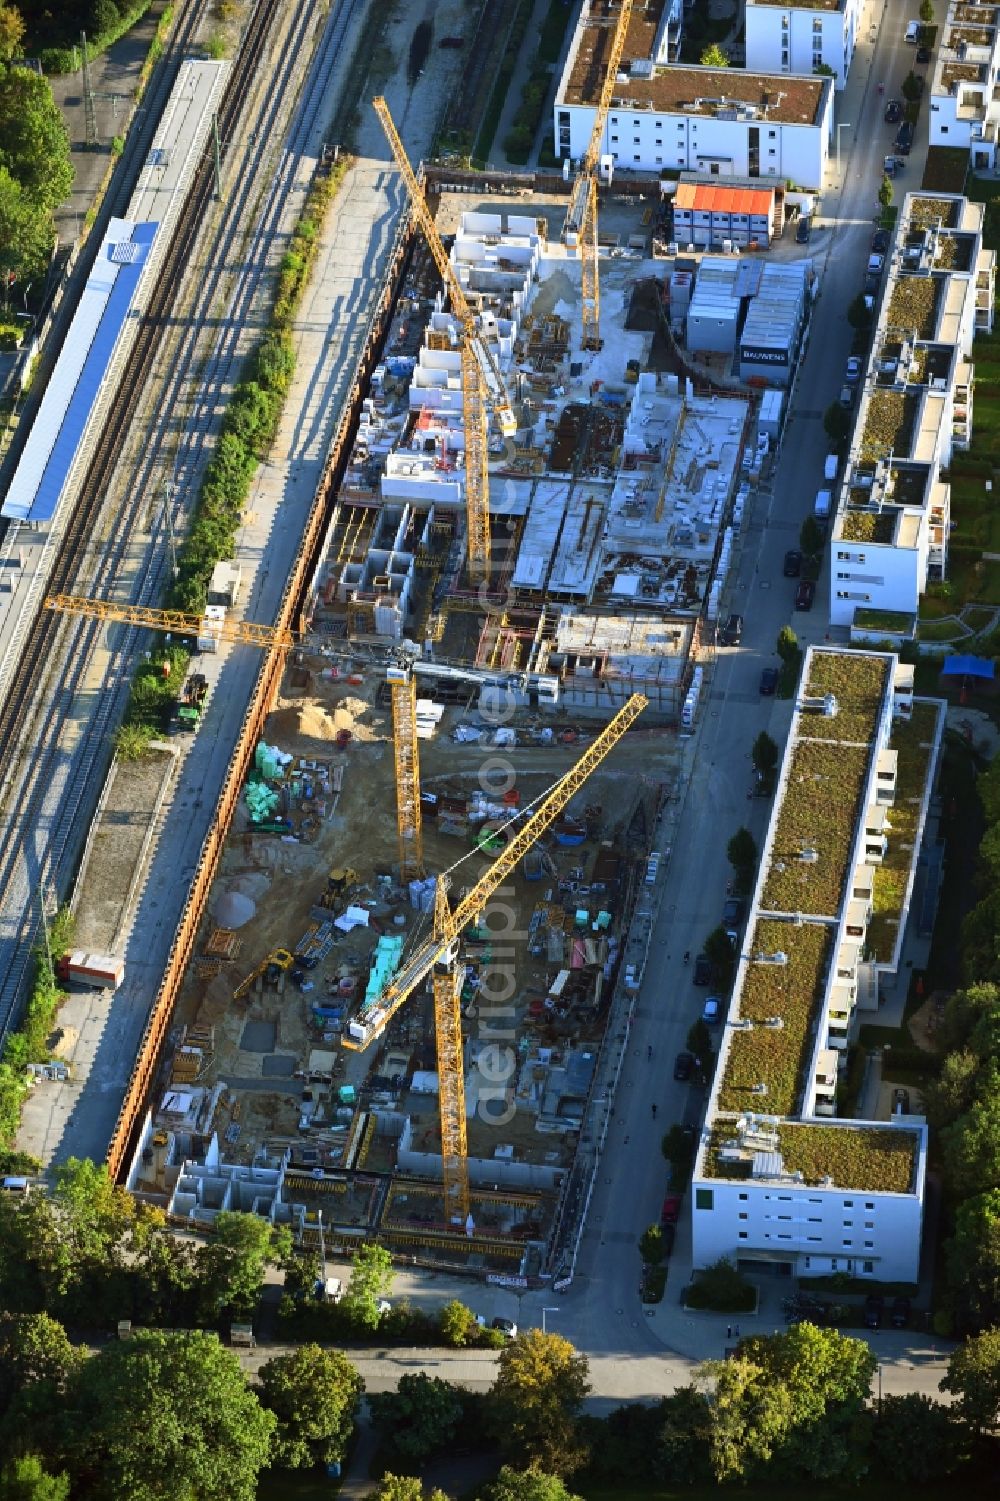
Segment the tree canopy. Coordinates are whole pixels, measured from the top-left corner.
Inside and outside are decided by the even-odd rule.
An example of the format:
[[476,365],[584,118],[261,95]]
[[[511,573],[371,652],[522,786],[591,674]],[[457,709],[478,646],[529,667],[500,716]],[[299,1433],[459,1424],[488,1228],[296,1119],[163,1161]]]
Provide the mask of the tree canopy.
[[960,1414],[975,1431],[982,1433],[1000,1425],[1000,1328],[993,1328],[968,1339],[954,1351],[949,1361],[947,1372],[940,1384],[941,1389],[955,1395]]
[[293,1470],[343,1460],[365,1383],[345,1355],[310,1343],[289,1354],[273,1358],[262,1367],[259,1374],[262,1403],[278,1420],[272,1446],[272,1464]]
[[359,1247],[355,1257],[348,1286],[341,1304],[354,1322],[370,1329],[377,1328],[381,1319],[380,1302],[388,1297],[394,1281],[391,1255],[387,1249],[376,1244],[366,1244]]
[[570,1492],[561,1478],[535,1470],[520,1470],[504,1465],[495,1479],[483,1491],[481,1501],[580,1501],[579,1497]]
[[563,1336],[533,1330],[522,1331],[502,1349],[490,1403],[493,1431],[502,1451],[521,1464],[527,1461],[556,1476],[572,1472],[585,1458],[575,1423],[588,1390],[588,1363]]
[[247,1387],[238,1359],[221,1345],[217,1337],[203,1332],[172,1333],[142,1332],[125,1341],[109,1343],[83,1364],[69,1388],[67,1413],[71,1467],[82,1480],[82,1494],[136,1501],[176,1501],[180,1497],[198,1497],[200,1501],[254,1501],[259,1471],[267,1464],[277,1420]]
[[373,1394],[368,1397],[369,1409],[376,1426],[383,1431],[383,1441],[393,1456],[417,1467],[430,1457],[446,1449],[453,1442],[463,1418],[464,1406],[462,1393],[451,1383],[423,1372],[405,1374],[399,1378],[397,1391]]

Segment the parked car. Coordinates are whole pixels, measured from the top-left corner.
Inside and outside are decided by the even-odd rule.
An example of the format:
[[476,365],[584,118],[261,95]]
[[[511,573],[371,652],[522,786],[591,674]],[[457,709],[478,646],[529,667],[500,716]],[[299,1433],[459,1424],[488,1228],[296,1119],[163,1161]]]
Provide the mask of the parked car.
[[870,1295],[866,1300],[864,1310],[864,1323],[866,1328],[876,1330],[881,1327],[884,1314],[884,1301],[881,1295]]
[[862,362],[859,356],[852,355],[847,362],[845,379],[850,384],[855,384],[860,380],[862,371]]
[[739,928],[745,916],[746,904],[742,898],[730,897],[725,903],[722,915],[722,925],[728,937],[735,943],[738,936]]
[[801,580],[797,588],[795,598],[795,609],[799,611],[809,611],[812,607],[815,595],[815,583],[810,580]]
[[721,1004],[718,997],[708,997],[703,1005],[702,1020],[708,1025],[718,1025],[721,1019]]
[[803,557],[802,552],[795,548],[786,552],[784,558],[783,573],[786,578],[798,578],[801,572]]
[[809,242],[812,226],[811,216],[805,215],[799,218],[796,229],[795,239],[797,244],[805,244]]
[[846,413],[849,412],[854,404],[854,393],[849,386],[841,386],[840,391],[840,395],[836,398]]
[[706,954],[702,953],[697,955],[694,963],[693,982],[696,986],[702,987],[711,984],[714,974],[714,967]]
[[877,252],[883,255],[887,253],[890,245],[890,232],[886,229],[878,229],[873,237],[871,247],[872,251]]
[[498,1317],[492,1320],[490,1325],[491,1329],[496,1330],[504,1334],[508,1339],[513,1339],[517,1336],[518,1328],[517,1323],[508,1318]]
[[771,696],[775,694],[779,678],[778,668],[770,667],[762,669],[759,686],[759,692],[761,696]]
[[930,63],[932,54],[931,49],[925,46],[921,46],[917,48],[916,59],[917,65],[926,65]]
[[892,1328],[903,1329],[908,1326],[911,1315],[911,1307],[910,1300],[901,1296],[895,1298],[891,1306],[890,1321]]
[[891,99],[887,104],[884,114],[884,119],[886,123],[893,124],[899,123],[902,118],[903,108],[902,101],[895,99]]
[[668,1194],[663,1201],[660,1220],[661,1226],[676,1225],[680,1214],[682,1200],[680,1195]]
[[904,163],[901,157],[894,155],[884,157],[883,169],[885,174],[891,178],[901,173],[904,169]]
[[922,29],[920,21],[916,19],[911,19],[907,24],[904,35],[904,40],[906,43],[916,45]]
[[721,633],[721,640],[723,645],[733,646],[741,644],[743,625],[743,617],[738,614],[731,614],[726,621]]
[[867,267],[868,274],[873,275],[881,275],[884,264],[884,259],[883,255],[876,253],[872,253],[869,257]]
[[908,122],[904,121],[897,133],[894,144],[896,152],[904,156],[909,155],[912,146],[913,136],[913,126]]
[[907,1089],[900,1087],[893,1090],[893,1114],[906,1114],[910,1113],[910,1097]]
[[690,1052],[682,1051],[676,1056],[673,1073],[674,1080],[685,1082],[690,1078],[693,1071],[694,1057]]
[[672,1222],[661,1224],[661,1232],[663,1253],[665,1257],[669,1257],[672,1251],[674,1245],[676,1234],[676,1225]]

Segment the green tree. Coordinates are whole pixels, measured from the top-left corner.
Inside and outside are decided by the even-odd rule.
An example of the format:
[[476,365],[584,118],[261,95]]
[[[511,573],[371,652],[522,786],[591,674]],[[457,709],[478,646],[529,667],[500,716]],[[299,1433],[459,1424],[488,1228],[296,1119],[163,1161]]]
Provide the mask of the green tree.
[[988,824],[993,824],[1000,820],[1000,761],[995,757],[977,777],[975,787]]
[[750,831],[745,827],[741,827],[727,842],[727,857],[731,866],[740,878],[745,881],[752,873],[757,861],[758,851],[756,842]]
[[947,1272],[948,1301],[956,1326],[962,1331],[975,1332],[992,1327],[1000,1327],[1000,1189],[994,1188],[963,1201],[956,1210],[954,1232],[944,1247]]
[[665,1260],[666,1254],[663,1231],[660,1225],[654,1223],[645,1230],[640,1237],[638,1243],[640,1254],[644,1263],[653,1264],[659,1264]]
[[0,1473],[0,1501],[68,1501],[70,1493],[70,1479],[66,1473],[52,1474],[45,1469],[42,1458],[30,1453],[12,1461]]
[[77,1259],[105,1263],[116,1260],[126,1234],[134,1222],[136,1210],[135,1201],[128,1192],[114,1183],[106,1166],[87,1159],[71,1158],[54,1170],[53,1200],[61,1215],[69,1242]]
[[797,662],[800,653],[800,649],[797,636],[793,628],[787,624],[780,628],[776,643],[776,652],[783,662],[787,665]]
[[922,96],[922,81],[912,69],[904,79],[901,86],[901,92],[905,100],[909,103],[916,103]]
[[482,1494],[482,1501],[582,1501],[579,1497],[570,1492],[561,1478],[532,1469],[527,1471],[504,1466],[494,1481],[487,1485]]
[[717,1483],[746,1479],[757,1467],[770,1460],[787,1433],[791,1420],[791,1398],[786,1386],[771,1380],[763,1369],[743,1356],[730,1360],[710,1363],[701,1369],[714,1383],[709,1441],[709,1456],[712,1473]]
[[814,558],[822,551],[825,539],[823,530],[815,517],[811,514],[806,516],[800,528],[799,541],[801,550],[807,557]]
[[71,1344],[62,1325],[44,1313],[32,1314],[0,1313],[0,1419],[5,1420],[8,1434],[17,1433],[22,1443],[26,1433],[37,1433],[41,1444],[45,1443],[50,1427],[52,1411],[59,1408],[68,1383],[85,1358],[84,1353]]
[[734,955],[732,942],[721,925],[711,931],[706,937],[702,945],[703,951],[715,970],[720,984],[727,979],[732,967]]
[[36,205],[51,211],[69,195],[74,175],[70,158],[68,132],[47,80],[29,68],[0,65],[0,166],[6,167]]
[[869,303],[864,292],[859,292],[852,300],[848,306],[847,317],[850,326],[859,332],[866,332],[870,329],[873,319],[873,310]]
[[456,1387],[441,1378],[418,1372],[400,1377],[396,1392],[370,1394],[368,1404],[374,1422],[383,1434],[383,1442],[393,1456],[419,1468],[430,1457],[451,1447],[461,1424],[464,1410],[462,1395]]
[[688,1292],[689,1306],[724,1311],[741,1311],[752,1305],[752,1288],[731,1258],[723,1256],[710,1265],[697,1271]]
[[0,164],[0,276],[5,287],[9,279],[23,279],[43,272],[51,254],[53,240],[52,220],[49,212],[34,202],[26,191],[13,177],[6,167]]
[[198,1252],[196,1265],[202,1307],[205,1318],[214,1318],[225,1308],[239,1315],[249,1315],[258,1302],[268,1266],[289,1261],[292,1254],[292,1238],[289,1226],[273,1227],[258,1215],[223,1211],[216,1217],[210,1241]]
[[287,1469],[299,1469],[343,1460],[350,1439],[365,1382],[344,1354],[309,1343],[290,1354],[273,1358],[260,1369],[261,1400],[278,1422],[272,1445],[271,1463]]
[[[761,731],[754,740],[751,753],[752,763],[756,771],[768,778],[776,771],[779,755],[777,744],[767,732]],[[779,634],[778,653],[782,655],[782,634]],[[792,644],[797,653],[797,642],[792,631]],[[782,660],[788,660],[783,655]]]
[[961,1426],[951,1409],[921,1393],[883,1396],[876,1424],[874,1452],[879,1468],[897,1485],[923,1485],[942,1479],[958,1468],[963,1458]]
[[439,1314],[439,1325],[444,1342],[453,1348],[461,1348],[467,1345],[476,1337],[479,1327],[472,1311],[458,1299],[452,1299],[442,1307]]
[[83,1364],[70,1386],[67,1403],[70,1468],[92,1494],[138,1501],[177,1501],[177,1497],[197,1497],[199,1501],[254,1501],[259,1471],[268,1461],[276,1421],[247,1386],[238,1360],[214,1335],[202,1332],[166,1333],[144,1331],[125,1341],[109,1343]]
[[892,205],[894,197],[894,187],[892,178],[886,173],[883,173],[882,180],[878,192],[878,201],[882,209],[886,210]]
[[700,56],[700,65],[709,67],[724,68],[729,68],[729,59],[727,55],[717,43],[711,43],[704,48]]
[[839,450],[843,447],[849,435],[852,425],[851,413],[837,401],[830,404],[824,412],[823,421],[824,430],[834,447]]
[[[704,1063],[713,1055],[713,1042],[710,1029],[700,1016],[689,1029],[686,1038],[686,1048]],[[730,960],[731,958],[731,944],[730,946]]]
[[939,1387],[955,1396],[959,1413],[975,1432],[982,1433],[995,1428],[1000,1420],[1000,1328],[993,1328],[969,1339],[951,1354],[945,1376]]
[[981,1060],[972,1052],[964,1049],[945,1056],[938,1076],[925,1082],[922,1087],[925,1114],[930,1125],[937,1131],[949,1125],[968,1110],[975,1096]]
[[940,1044],[946,1052],[955,1052],[967,1046],[983,1018],[1000,1014],[1000,989],[996,984],[975,984],[965,989],[954,992],[946,1003],[940,1034]]
[[710,1458],[711,1410],[705,1394],[692,1384],[677,1389],[660,1403],[661,1424],[654,1460],[656,1478],[673,1484],[692,1485],[708,1482],[711,1473]]
[[391,1291],[394,1276],[390,1251],[374,1243],[358,1247],[348,1285],[341,1305],[353,1323],[371,1329],[378,1328],[381,1316],[379,1304]]
[[920,0],[920,4],[918,14],[921,21],[926,25],[933,25],[935,18],[934,8],[932,0]]
[[[969,1197],[980,1191],[1000,1187],[1000,1095],[991,1088],[983,1090],[982,1095],[965,1114],[942,1132],[945,1163],[952,1192],[959,1198]],[[995,1065],[990,1071],[991,1083],[996,1086],[1000,1068]]]
[[22,54],[22,42],[25,32],[25,25],[20,13],[13,5],[0,4],[0,61],[6,62]]
[[490,1402],[492,1429],[502,1451],[520,1463],[528,1462],[556,1476],[574,1471],[586,1457],[576,1425],[583,1400],[589,1391],[587,1360],[559,1335],[530,1330],[519,1333],[501,1352]]

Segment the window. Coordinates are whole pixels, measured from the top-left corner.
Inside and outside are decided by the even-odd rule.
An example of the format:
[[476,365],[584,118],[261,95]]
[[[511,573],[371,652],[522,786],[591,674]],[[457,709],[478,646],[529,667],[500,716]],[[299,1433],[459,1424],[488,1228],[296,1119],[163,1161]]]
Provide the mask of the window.
[[695,1194],[695,1208],[699,1210],[707,1210],[711,1211],[714,1207],[714,1190],[705,1188],[697,1188]]
[[745,1231],[739,1231],[738,1234],[738,1238],[744,1240],[748,1239],[748,1233]]
[[747,1221],[748,1217],[748,1213],[744,1211],[745,1212],[739,1212],[738,1216],[739,1220]]
[[635,154],[633,158],[634,162],[641,162],[641,157],[639,154]]
[[776,148],[771,147],[768,152],[769,156],[773,157],[776,156]]
[[842,1240],[842,1245],[849,1248],[852,1244],[852,1240],[846,1238]]
[[814,18],[812,25],[813,34],[822,34],[822,21],[818,18]]
[[657,165],[662,164],[663,158],[659,155],[654,158]]
[[618,144],[618,137],[615,133],[610,136],[610,140],[612,144]]
[[640,145],[640,136],[633,136],[633,144]]
[[613,126],[618,124],[618,120],[617,116],[612,115],[610,118],[610,122]]
[[843,1220],[843,1228],[853,1228],[853,1220]]
[[742,1192],[738,1194],[739,1201],[748,1201],[748,1194]]
[[874,1225],[873,1221],[867,1221],[867,1219],[864,1223],[864,1228],[867,1230],[874,1230]]
[[942,125],[940,128],[940,134],[947,134],[950,127]]
[[769,139],[777,139],[777,129],[769,129],[768,134]]
[[873,1261],[864,1261],[862,1264],[862,1271],[866,1274],[872,1274],[874,1270],[874,1265]]
[[875,1206],[873,1201],[866,1201],[864,1205],[865,1210],[873,1210]]
[[852,1209],[854,1206],[853,1200],[844,1200],[843,1205],[844,1209]]
[[641,120],[637,118],[634,118],[632,124],[633,122],[633,127],[638,128],[641,124]]
[[874,1244],[873,1240],[864,1240],[864,1247],[869,1249],[873,1248]]

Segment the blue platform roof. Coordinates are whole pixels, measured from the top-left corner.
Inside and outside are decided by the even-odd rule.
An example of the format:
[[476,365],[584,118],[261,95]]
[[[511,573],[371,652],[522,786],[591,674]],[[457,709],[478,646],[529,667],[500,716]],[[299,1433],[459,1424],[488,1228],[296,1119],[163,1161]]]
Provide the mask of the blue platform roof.
[[89,277],[0,512],[6,518],[45,523],[53,518],[82,442],[93,407],[131,308],[158,225],[112,219]]
[[990,680],[994,679],[994,664],[992,660],[984,659],[971,655],[953,655],[946,658],[942,670],[942,675],[955,676],[966,676]]

